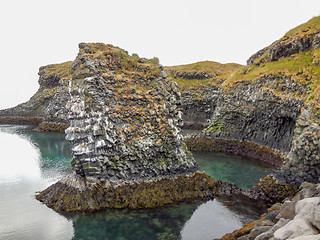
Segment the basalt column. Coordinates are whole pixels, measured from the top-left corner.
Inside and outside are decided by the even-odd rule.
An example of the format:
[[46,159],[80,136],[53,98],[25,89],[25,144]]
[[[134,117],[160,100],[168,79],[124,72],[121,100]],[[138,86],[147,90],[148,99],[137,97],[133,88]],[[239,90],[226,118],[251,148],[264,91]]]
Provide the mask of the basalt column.
[[129,56],[127,52],[119,48],[103,44],[87,44],[81,43],[79,54],[70,69],[71,77],[69,89],[71,101],[67,104],[69,111],[70,126],[66,131],[66,139],[70,142],[73,155],[72,165],[74,174],[63,179],[37,196],[39,200],[58,211],[73,211],[94,210],[106,207],[128,207],[135,208],[157,206],[176,201],[207,196],[212,198],[218,191],[218,183],[204,173],[200,171],[195,161],[184,145],[180,132],[181,119],[180,104],[180,94],[175,83],[167,80],[162,67],[158,65],[156,58],[150,59],[139,58],[136,54]]

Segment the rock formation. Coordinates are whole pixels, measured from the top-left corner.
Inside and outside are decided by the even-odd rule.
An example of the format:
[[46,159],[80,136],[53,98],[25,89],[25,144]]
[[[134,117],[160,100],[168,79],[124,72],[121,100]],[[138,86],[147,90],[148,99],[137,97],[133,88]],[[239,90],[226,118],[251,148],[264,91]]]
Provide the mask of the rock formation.
[[[249,59],[247,63],[256,63],[247,66],[232,74],[228,79],[223,82],[216,99],[211,121],[205,131],[205,135],[215,137],[245,141],[249,141],[283,151],[287,155],[284,167],[276,171],[273,175],[279,182],[285,182],[298,186],[304,181],[316,183],[320,175],[319,136],[320,108],[320,90],[319,85],[320,77],[320,70],[318,65],[320,49],[319,41],[320,27],[320,17],[317,17],[287,33],[284,37],[265,49],[263,54],[258,53]],[[259,58],[260,63],[255,61]]]
[[298,240],[303,239],[320,239],[319,235],[320,231],[319,207],[320,199],[320,184],[312,184],[305,182],[301,186],[300,192],[295,197],[290,200],[286,200],[282,205],[278,203],[269,208],[267,213],[263,214],[259,220],[247,224],[241,229],[233,232],[222,237],[222,240],[235,239],[241,239],[243,240],[248,239],[257,240],[272,239],[277,240],[294,239]]
[[38,195],[36,198],[58,211],[95,210],[106,207],[151,207],[190,198],[205,197],[212,197],[219,192],[219,183],[200,171],[191,154],[185,147],[180,133],[181,117],[180,107],[181,103],[180,94],[175,83],[166,79],[166,74],[154,59],[142,59],[135,55],[130,57],[127,52],[111,45],[81,43],[79,54],[70,67],[70,71],[72,78],[69,83],[70,100],[67,104],[69,111],[70,126],[66,131],[66,138],[70,143],[73,156],[72,164],[75,174],[60,181]]
[[184,124],[183,128],[188,129],[197,129],[201,130],[207,126],[211,118],[216,105],[216,101],[218,96],[220,84],[225,81],[229,75],[243,66],[235,63],[224,64],[208,61],[191,64],[167,67],[165,69],[170,79],[178,83],[179,89],[181,91],[182,103],[182,108]]
[[48,65],[40,68],[38,73],[39,77],[38,84],[39,82],[39,90],[32,96],[28,102],[20,104],[18,106],[0,111],[0,123],[25,124],[30,124],[39,125],[40,123],[39,129],[45,131],[64,131],[68,125],[66,104],[69,99],[68,88],[68,84],[71,77],[68,70],[72,62],[64,62],[66,63]]
[[295,28],[291,30],[280,39],[276,41],[269,46],[259,51],[250,57],[247,61],[247,65],[254,64],[262,64],[266,62],[276,61],[282,58],[285,58],[297,53],[313,50],[320,48],[320,39],[319,26],[320,22],[319,17],[313,17],[310,21]]

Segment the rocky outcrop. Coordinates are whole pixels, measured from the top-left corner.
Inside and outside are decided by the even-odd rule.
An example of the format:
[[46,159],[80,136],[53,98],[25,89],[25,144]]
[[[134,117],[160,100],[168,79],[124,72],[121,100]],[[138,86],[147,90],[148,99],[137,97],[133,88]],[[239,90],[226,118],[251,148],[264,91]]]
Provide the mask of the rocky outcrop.
[[215,103],[217,98],[220,85],[229,75],[241,67],[241,65],[232,63],[228,64],[221,64],[216,62],[204,61],[191,64],[176,66],[164,67],[170,79],[178,83],[179,89],[181,93],[183,118],[184,124],[183,129],[196,129],[201,130],[207,126],[210,120],[215,107]]
[[[240,82],[229,89],[221,91],[217,100],[215,109],[213,112],[212,119],[209,125],[206,129],[206,133],[221,137],[248,141],[285,151],[289,151],[291,147],[291,143],[293,138],[295,126],[301,110],[303,102],[291,97],[287,99],[282,98],[266,87],[271,82],[278,82],[279,78],[268,76],[252,83],[246,82]],[[286,85],[287,89],[293,88],[293,84],[288,78]]]
[[222,239],[224,240],[233,239],[252,239],[256,240],[271,239],[279,240],[292,239],[319,239],[320,227],[319,214],[320,208],[319,210],[320,197],[319,184],[316,185],[304,182],[301,186],[300,192],[293,198],[284,202],[282,205],[278,203],[269,208],[267,213],[263,214],[260,220],[245,225],[245,227],[230,234],[225,235]]
[[13,124],[20,122],[23,123],[22,119],[38,118],[42,118],[44,122],[50,122],[50,126],[57,124],[54,128],[59,128],[59,124],[67,124],[68,122],[66,104],[69,99],[68,86],[69,78],[71,78],[69,71],[70,62],[66,62],[61,64],[56,64],[40,67],[39,72],[39,90],[32,96],[28,102],[19,105],[15,107],[3,110],[0,110],[0,122],[2,118],[4,120],[9,118],[18,120],[8,121],[6,122]]
[[293,141],[293,145],[287,157],[285,164],[282,168],[277,170],[273,173],[274,177],[283,182],[287,182],[291,184],[300,186],[301,183],[306,181],[312,183],[316,183],[319,181],[320,171],[320,128],[318,124],[313,121],[314,117],[310,109],[304,109],[297,122],[295,131],[295,135]]
[[319,17],[317,17],[312,19],[308,22],[303,25],[293,29],[280,39],[281,40],[276,41],[269,46],[259,51],[250,57],[247,61],[247,65],[254,64],[261,64],[267,62],[276,61],[282,58],[285,58],[298,53],[313,50],[320,48],[320,42]]
[[216,75],[211,75],[211,74],[205,71],[199,72],[194,71],[190,72],[180,72],[172,70],[171,71],[171,76],[172,74],[174,78],[179,78],[192,80],[195,79],[199,80],[204,79],[206,79],[212,78]]
[[309,36],[301,38],[299,37],[292,39],[281,40],[277,41],[271,45],[259,51],[248,59],[247,62],[248,65],[253,64],[261,64],[267,62],[276,61],[282,58],[288,57],[294,54],[306,51],[313,50],[320,48],[320,33],[316,33]]
[[[143,185],[148,186],[148,191],[158,192],[163,178],[165,178],[166,188],[169,192],[170,184],[176,185],[177,179],[182,179],[179,188],[191,189],[191,195],[182,195],[178,198],[174,192],[170,196],[166,196],[164,201],[155,202],[150,206],[156,206],[173,201],[210,195],[211,197],[219,190],[208,193],[208,190],[219,186],[205,174],[195,174],[199,169],[195,161],[184,145],[179,126],[182,122],[180,109],[181,101],[181,95],[175,83],[166,79],[166,75],[162,67],[146,59],[141,59],[135,56],[129,56],[127,52],[111,45],[81,43],[79,54],[70,69],[72,77],[69,84],[71,98],[68,103],[70,126],[66,131],[66,138],[70,143],[73,157],[72,166],[77,178],[63,179],[37,196],[38,199],[58,211],[95,210],[105,207],[147,207],[141,203],[137,205],[132,203],[138,199],[144,199],[145,190],[139,188]],[[83,199],[72,202],[80,208],[70,207],[63,207],[64,203],[68,203],[70,198]],[[114,200],[118,193],[128,204],[117,205]],[[86,196],[91,194],[91,189],[99,189],[94,193],[95,205],[92,199]],[[110,183],[112,188],[119,184],[115,191],[107,194]],[[77,186],[87,186],[83,197],[82,187]],[[90,185],[90,180],[95,183]],[[131,189],[132,191],[122,190]]]
[[77,175],[71,175],[61,180],[40,193],[36,198],[44,203],[49,207],[59,212],[92,211],[107,208],[152,208],[175,202],[193,199],[206,198],[210,199],[218,195],[220,187],[220,182],[213,179],[203,172],[198,172],[188,175],[180,175],[154,178],[147,181],[143,181],[137,179],[129,181],[128,180],[116,181],[100,180],[93,177],[81,177]]

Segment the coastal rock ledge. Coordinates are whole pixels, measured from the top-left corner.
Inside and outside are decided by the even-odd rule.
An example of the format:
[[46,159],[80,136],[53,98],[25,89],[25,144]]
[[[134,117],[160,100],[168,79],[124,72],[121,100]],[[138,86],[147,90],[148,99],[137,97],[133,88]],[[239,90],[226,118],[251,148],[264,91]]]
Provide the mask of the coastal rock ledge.
[[176,83],[169,81],[163,68],[158,62],[157,58],[149,59],[141,58],[136,54],[130,55],[125,51],[117,47],[100,43],[79,43],[80,52],[70,67],[71,78],[69,82],[70,99],[67,105],[70,126],[66,130],[66,139],[70,142],[73,158],[71,163],[74,171],[73,175],[68,176],[40,193],[36,198],[50,207],[57,211],[77,211],[96,210],[108,207],[115,208],[137,208],[154,207],[173,202],[202,197],[214,197],[219,191],[220,183],[199,170],[198,165],[184,144],[180,128],[182,124],[181,101],[181,95],[177,88]]

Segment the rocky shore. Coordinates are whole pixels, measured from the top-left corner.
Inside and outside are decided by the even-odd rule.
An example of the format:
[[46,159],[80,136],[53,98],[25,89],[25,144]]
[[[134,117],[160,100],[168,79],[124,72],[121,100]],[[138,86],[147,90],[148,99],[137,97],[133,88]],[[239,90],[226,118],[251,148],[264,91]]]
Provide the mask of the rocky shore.
[[[262,199],[271,204],[277,203],[258,221],[248,224],[243,228],[221,239],[317,239],[320,229],[318,221],[320,158],[320,17],[316,17],[287,33],[280,39],[250,57],[247,66],[236,64],[221,64],[209,61],[179,66],[161,67],[157,58],[151,59],[141,58],[136,54],[130,55],[120,48],[100,43],[80,43],[78,55],[74,61],[41,67],[39,71],[39,90],[29,101],[13,108],[0,111],[0,124],[33,124],[43,131],[64,131],[72,149],[73,158],[71,163],[75,174],[61,180],[38,195],[38,199],[57,211],[77,211],[96,210],[106,207],[130,207],[134,208],[159,206],[176,201],[220,195],[242,194],[254,199]],[[248,157],[280,167],[270,175],[264,178],[250,190],[242,190],[233,185],[214,180],[201,171],[189,150],[223,152]],[[183,138],[180,130],[184,123],[184,128],[203,129],[202,134]]]
[[267,213],[263,214],[259,220],[247,224],[241,229],[237,230],[230,234],[227,234],[221,238],[222,240],[237,239],[247,240],[245,239],[264,240],[271,239],[278,240],[293,239],[297,240],[303,239],[316,240],[320,238],[319,204],[320,202],[320,185],[304,182],[300,187],[299,193],[294,197],[285,201],[281,204],[277,203],[273,205],[269,208]]

